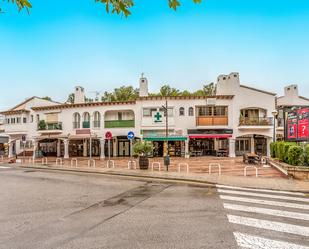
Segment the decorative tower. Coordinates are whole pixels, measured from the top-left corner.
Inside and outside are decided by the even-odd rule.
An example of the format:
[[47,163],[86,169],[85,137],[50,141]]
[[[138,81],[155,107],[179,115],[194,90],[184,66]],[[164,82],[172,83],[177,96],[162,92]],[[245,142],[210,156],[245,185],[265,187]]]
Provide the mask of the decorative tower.
[[148,81],[146,77],[144,77],[144,73],[143,72],[139,81],[139,96],[142,97],[147,97],[149,95],[148,90]]

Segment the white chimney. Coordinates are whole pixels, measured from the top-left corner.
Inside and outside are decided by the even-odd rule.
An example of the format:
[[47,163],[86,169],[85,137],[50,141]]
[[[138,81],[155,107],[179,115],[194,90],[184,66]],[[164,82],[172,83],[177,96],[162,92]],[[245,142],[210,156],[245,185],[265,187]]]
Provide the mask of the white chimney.
[[292,85],[290,85],[284,88],[284,92],[286,97],[296,97],[296,99],[299,95],[298,90],[298,86],[294,84]]
[[148,81],[146,77],[145,78],[143,72],[139,81],[139,96],[142,97],[147,97],[149,95],[148,88]]
[[75,88],[74,97],[74,104],[85,103],[85,95],[84,88],[80,86],[76,86]]

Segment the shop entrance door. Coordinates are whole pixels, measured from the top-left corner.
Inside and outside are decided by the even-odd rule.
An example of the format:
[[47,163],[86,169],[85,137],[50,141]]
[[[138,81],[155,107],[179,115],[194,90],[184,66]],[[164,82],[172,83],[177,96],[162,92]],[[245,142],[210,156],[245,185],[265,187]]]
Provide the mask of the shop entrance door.
[[256,154],[260,154],[264,156],[268,155],[267,154],[267,139],[265,138],[255,138],[255,152]]
[[154,148],[153,155],[155,157],[162,157],[164,152],[164,142],[162,141],[154,141],[153,144]]
[[122,157],[126,157],[130,156],[130,142],[128,141],[118,141],[118,156]]

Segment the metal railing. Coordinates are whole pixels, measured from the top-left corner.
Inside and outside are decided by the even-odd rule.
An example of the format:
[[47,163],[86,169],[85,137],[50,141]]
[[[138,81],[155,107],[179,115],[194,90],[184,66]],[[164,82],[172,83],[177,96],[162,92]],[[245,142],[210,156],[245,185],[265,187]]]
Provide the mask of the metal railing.
[[239,122],[239,126],[269,126],[273,125],[273,118],[271,117],[240,117]]
[[40,131],[49,130],[62,130],[62,123],[60,122],[56,123],[46,123],[46,125],[44,126],[38,126],[38,130]]
[[105,128],[134,128],[135,126],[135,120],[106,120],[104,123]]
[[90,121],[83,121],[82,126],[82,128],[90,128]]
[[209,174],[213,173],[212,172],[212,167],[218,167],[218,174],[221,175],[221,164],[219,163],[210,163],[209,166]]

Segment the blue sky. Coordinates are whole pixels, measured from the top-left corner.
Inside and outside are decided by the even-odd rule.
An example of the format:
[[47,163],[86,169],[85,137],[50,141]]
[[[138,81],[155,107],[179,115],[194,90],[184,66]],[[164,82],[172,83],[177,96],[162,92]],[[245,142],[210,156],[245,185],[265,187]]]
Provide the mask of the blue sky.
[[106,14],[103,5],[95,4],[93,0],[46,1],[32,0],[33,8],[30,15],[17,12],[15,6],[0,2],[1,8],[6,12],[0,15],[0,110],[8,108],[30,96],[49,96],[58,101],[64,101],[75,85],[81,85],[86,88],[89,97],[94,97],[93,91],[106,91],[122,85],[138,86],[138,79],[142,71],[148,78],[151,91],[157,91],[161,85],[167,83],[180,89],[196,90],[204,84],[215,81],[219,74],[227,74],[233,71],[239,72],[242,83],[282,94],[284,85],[295,83],[299,85],[301,95],[309,97],[309,78],[307,74],[309,66],[309,0],[204,0],[201,5],[195,5],[189,0],[182,0],[183,5],[176,13],[167,7],[167,0],[136,0],[136,5],[132,10],[132,16],[126,19],[120,16]]

